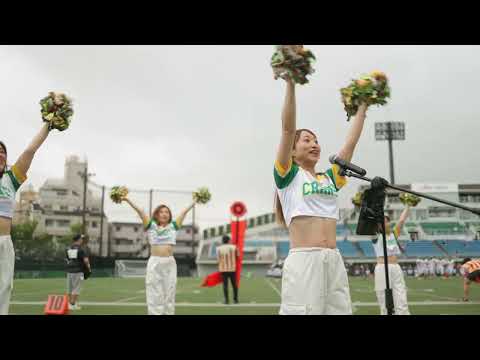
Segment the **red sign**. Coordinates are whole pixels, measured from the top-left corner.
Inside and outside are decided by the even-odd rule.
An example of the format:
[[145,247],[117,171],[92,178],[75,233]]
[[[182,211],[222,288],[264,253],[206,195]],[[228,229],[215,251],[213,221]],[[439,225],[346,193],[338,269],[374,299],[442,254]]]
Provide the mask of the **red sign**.
[[247,211],[247,209],[244,203],[238,201],[238,202],[233,203],[230,209],[232,215],[237,217],[241,217],[245,215]]

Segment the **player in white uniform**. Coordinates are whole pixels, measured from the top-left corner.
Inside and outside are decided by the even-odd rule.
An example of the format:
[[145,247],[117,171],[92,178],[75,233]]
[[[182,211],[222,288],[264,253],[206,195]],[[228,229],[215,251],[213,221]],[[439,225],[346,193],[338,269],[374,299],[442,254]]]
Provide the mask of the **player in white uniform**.
[[437,259],[436,264],[436,275],[439,276],[443,276],[444,274],[444,259]]
[[428,278],[429,274],[429,260],[426,258],[422,260],[423,266],[423,270],[424,278]]
[[423,276],[423,262],[420,258],[416,260],[415,276],[418,278]]
[[447,268],[447,273],[450,277],[455,275],[455,263],[453,259],[449,259],[448,261]]
[[175,309],[175,301],[177,277],[177,267],[175,259],[173,255],[173,248],[176,243],[177,230],[181,228],[185,217],[195,204],[195,202],[181,212],[174,222],[172,219],[172,214],[169,208],[165,205],[160,205],[155,209],[151,218],[147,215],[129,199],[125,197],[123,201],[127,202],[137,213],[141,219],[145,227],[147,233],[151,251],[151,255],[147,263],[146,280],[146,293],[148,312],[149,315],[174,315]]
[[[287,315],[332,314],[352,314],[352,308],[347,274],[343,260],[336,246],[336,225],[339,214],[337,199],[339,191],[346,183],[346,178],[339,175],[339,167],[335,165],[323,174],[317,174],[315,167],[319,160],[321,149],[314,133],[309,130],[298,130],[296,124],[295,84],[291,81],[287,81],[286,97],[282,114],[282,132],[280,145],[274,167],[274,178],[276,186],[276,212],[278,222],[287,227],[289,231],[291,249],[285,261],[283,270],[280,314]],[[350,161],[362,131],[368,105],[362,104],[349,131],[346,142],[338,155],[343,160]]]
[[432,258],[429,260],[428,261],[428,273],[429,277],[434,277],[435,275],[436,259]]
[[[394,305],[394,313],[397,315],[410,315],[407,300],[407,291],[405,283],[403,271],[398,263],[398,256],[402,253],[398,241],[402,228],[408,216],[410,207],[407,204],[398,221],[392,232],[390,224],[390,218],[386,215],[384,224],[386,233],[387,250],[390,288],[392,289]],[[384,259],[383,242],[383,237],[381,232],[373,244],[377,259],[377,264],[375,268],[375,289],[378,302],[380,307],[381,315],[387,315],[387,309],[385,305],[385,293],[386,285]]]
[[10,234],[15,204],[15,195],[20,186],[26,179],[26,175],[36,152],[47,138],[49,133],[49,126],[46,122],[37,135],[11,168],[7,167],[7,149],[5,145],[0,142],[0,315],[8,315],[10,299],[13,285],[15,254]]

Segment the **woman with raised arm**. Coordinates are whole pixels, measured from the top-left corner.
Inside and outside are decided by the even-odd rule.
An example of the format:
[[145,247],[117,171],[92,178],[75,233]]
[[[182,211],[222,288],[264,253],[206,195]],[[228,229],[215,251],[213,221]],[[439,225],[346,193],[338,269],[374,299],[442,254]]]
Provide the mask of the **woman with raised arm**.
[[5,144],[0,141],[0,315],[8,315],[9,306],[13,285],[15,254],[10,234],[11,234],[12,220],[14,214],[15,202],[15,194],[26,179],[26,175],[29,169],[35,154],[48,136],[49,132],[49,123],[44,123],[40,131],[34,138],[12,167],[7,166],[7,148]]
[[146,294],[148,310],[148,315],[173,315],[175,311],[175,298],[177,278],[177,268],[175,259],[173,256],[173,248],[176,243],[176,239],[177,231],[181,228],[186,215],[194,206],[196,202],[194,202],[180,213],[180,215],[172,222],[172,214],[169,208],[165,205],[158,206],[154,211],[151,219],[137,206],[126,196],[122,200],[126,202],[134,209],[141,219],[147,233],[149,243],[151,247],[151,255],[148,261],[146,275]]
[[[321,149],[316,136],[311,130],[296,128],[296,110],[295,85],[291,80],[287,80],[286,96],[282,116],[282,135],[274,169],[274,177],[277,189],[276,200],[277,221],[288,228],[290,236],[290,252],[284,264],[280,314],[352,314],[352,310],[347,273],[340,253],[336,247],[336,225],[339,213],[337,199],[339,190],[345,185],[347,179],[339,174],[339,167],[334,165],[323,174],[317,175],[315,167],[320,158]],[[339,158],[350,162],[361,134],[366,116],[367,105],[361,104],[351,127],[344,145],[338,154]]]

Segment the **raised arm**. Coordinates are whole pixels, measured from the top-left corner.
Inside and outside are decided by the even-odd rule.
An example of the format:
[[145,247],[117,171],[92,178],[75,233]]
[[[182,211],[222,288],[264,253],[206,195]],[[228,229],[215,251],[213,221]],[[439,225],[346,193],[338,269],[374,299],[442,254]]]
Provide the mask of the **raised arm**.
[[130,205],[136,212],[139,216],[142,221],[144,226],[146,226],[148,225],[150,221],[150,217],[146,215],[142,209],[141,209],[136,205],[129,199],[128,198],[124,198],[123,201],[124,201]]
[[287,81],[286,95],[282,112],[282,132],[279,150],[278,150],[276,162],[282,170],[287,171],[291,164],[292,152],[295,139],[296,127],[296,108],[295,85],[292,80]]
[[358,142],[362,132],[364,126],[364,122],[366,117],[366,112],[368,107],[364,102],[360,107],[354,119],[350,129],[348,133],[346,141],[344,145],[338,154],[339,157],[344,160],[350,162],[353,156],[355,148]]
[[186,216],[190,210],[194,207],[196,203],[194,202],[186,208],[179,214],[175,220],[176,223],[179,229],[181,227]]
[[34,138],[17,160],[14,166],[15,166],[17,170],[24,175],[26,175],[29,169],[34,156],[36,152],[44,142],[48,136],[49,132],[49,127],[48,123],[44,123],[40,131]]
[[405,223],[408,217],[410,210],[410,206],[408,205],[406,205],[404,210],[403,211],[397,224],[396,225],[397,230],[399,235],[400,234]]

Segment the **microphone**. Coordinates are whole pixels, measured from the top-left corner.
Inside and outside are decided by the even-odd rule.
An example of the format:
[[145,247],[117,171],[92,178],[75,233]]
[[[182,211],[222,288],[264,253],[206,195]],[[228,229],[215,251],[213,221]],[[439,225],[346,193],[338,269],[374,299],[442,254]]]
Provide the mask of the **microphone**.
[[339,166],[344,169],[347,169],[358,174],[364,177],[367,173],[367,171],[357,166],[342,159],[337,156],[339,155],[333,155],[331,156],[330,156],[329,160],[331,164],[335,164]]

